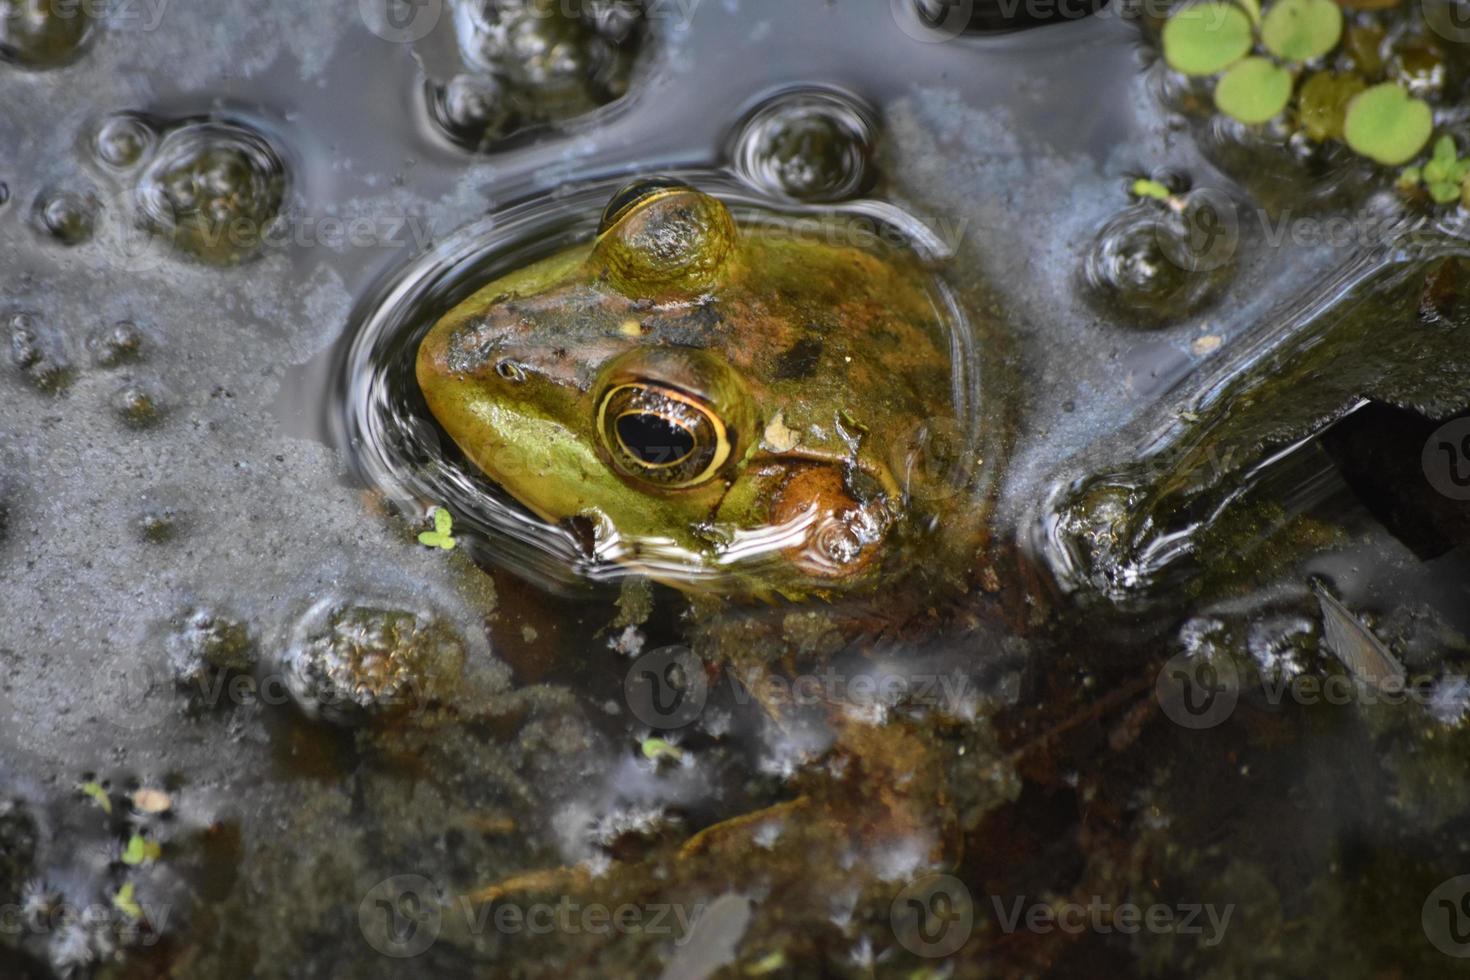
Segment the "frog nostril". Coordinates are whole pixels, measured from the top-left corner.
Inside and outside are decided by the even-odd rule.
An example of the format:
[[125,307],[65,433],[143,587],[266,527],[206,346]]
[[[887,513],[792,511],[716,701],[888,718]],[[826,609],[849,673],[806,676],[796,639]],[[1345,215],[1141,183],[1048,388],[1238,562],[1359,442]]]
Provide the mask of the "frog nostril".
[[503,360],[497,363],[495,369],[498,376],[507,381],[518,383],[524,380],[525,372],[520,366],[511,361]]

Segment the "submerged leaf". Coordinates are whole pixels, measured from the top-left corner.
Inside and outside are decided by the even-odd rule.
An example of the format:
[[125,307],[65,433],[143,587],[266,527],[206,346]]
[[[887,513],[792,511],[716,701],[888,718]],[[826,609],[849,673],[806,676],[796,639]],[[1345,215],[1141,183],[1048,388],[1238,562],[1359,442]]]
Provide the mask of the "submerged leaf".
[[125,864],[134,866],[152,862],[157,860],[161,857],[162,851],[161,846],[158,842],[149,840],[136,833],[130,839],[121,856],[121,860]]
[[1323,616],[1324,643],[1354,676],[1377,686],[1404,679],[1405,669],[1381,641],[1350,611],[1319,582],[1313,582],[1313,588],[1319,599]]
[[1366,88],[1366,82],[1357,74],[1343,74],[1324,71],[1312,74],[1303,85],[1298,96],[1297,111],[1301,123],[1311,138],[1320,142],[1327,139],[1342,139],[1344,123],[1348,105],[1354,97]]
[[110,814],[112,813],[112,803],[106,790],[98,782],[90,781],[78,784],[77,789],[85,795],[93,799],[104,812]]
[[135,897],[135,885],[131,882],[125,882],[112,899],[113,906],[128,917],[134,920],[142,919],[143,911]]
[[1171,67],[1187,75],[1212,75],[1226,68],[1246,55],[1254,43],[1252,23],[1246,13],[1233,3],[1205,2],[1188,7],[1172,15],[1163,27],[1162,40],[1165,58]]
[[1251,124],[1263,123],[1277,115],[1286,107],[1291,95],[1292,79],[1289,72],[1264,57],[1251,57],[1238,62],[1226,72],[1217,85],[1214,96],[1217,107],[1223,112],[1244,123]]

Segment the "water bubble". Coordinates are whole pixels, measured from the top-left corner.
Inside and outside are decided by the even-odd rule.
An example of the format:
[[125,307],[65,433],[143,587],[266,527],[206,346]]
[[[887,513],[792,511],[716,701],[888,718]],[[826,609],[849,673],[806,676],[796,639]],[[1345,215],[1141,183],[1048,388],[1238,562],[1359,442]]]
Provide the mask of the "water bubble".
[[257,252],[279,214],[285,196],[287,180],[284,163],[265,138],[253,130],[234,123],[207,121],[185,124],[167,134],[139,180],[136,197],[144,220],[155,233],[167,237],[178,251],[210,264],[227,264],[239,261]]
[[84,5],[73,0],[0,0],[0,59],[31,68],[48,68],[61,66],[72,62],[82,54],[92,36],[95,22]]
[[519,127],[519,114],[513,103],[513,96],[504,85],[491,78],[461,74],[443,86],[431,82],[430,103],[431,113],[435,121],[455,142],[476,150],[508,136]]
[[455,141],[475,149],[529,127],[559,122],[591,111],[625,95],[644,33],[644,5],[617,0],[570,5],[538,0],[473,0],[455,6],[455,29],[461,60],[468,73],[445,83],[428,85],[430,115]]
[[160,421],[165,411],[160,394],[149,386],[138,382],[128,382],[113,395],[111,402],[113,408],[124,425],[136,429],[144,429],[154,427]]
[[64,245],[71,246],[81,244],[91,239],[95,230],[100,203],[94,194],[59,190],[43,193],[36,201],[34,216],[35,224],[40,231]]
[[1149,325],[1163,324],[1191,314],[1219,295],[1234,268],[1227,260],[1210,269],[1193,269],[1179,257],[1188,254],[1181,218],[1174,210],[1146,202],[1132,206],[1104,227],[1085,259],[1083,273],[1085,284],[1098,299],[1134,317],[1144,317]]
[[391,603],[337,601],[329,599],[317,604],[298,622],[281,664],[292,696],[306,715],[344,725],[357,725],[378,717],[423,707],[456,681],[464,663],[464,643],[451,625],[431,613],[403,608]]
[[822,91],[801,91],[780,96],[759,108],[743,126],[736,140],[735,167],[745,180],[766,192],[800,200],[833,202],[858,194],[871,183],[869,167],[875,128],[870,113],[842,94]]
[[143,332],[132,321],[120,321],[97,331],[87,340],[87,347],[91,352],[96,364],[103,367],[113,367],[141,360],[144,341]]
[[17,313],[10,316],[6,323],[9,335],[11,364],[22,372],[29,382],[40,391],[52,393],[62,390],[70,381],[71,369],[63,353],[60,339],[44,327],[34,315],[27,313]]
[[157,139],[157,133],[147,120],[138,114],[125,112],[108,117],[99,127],[93,139],[93,150],[98,161],[113,169],[128,169],[138,164],[152,148]]

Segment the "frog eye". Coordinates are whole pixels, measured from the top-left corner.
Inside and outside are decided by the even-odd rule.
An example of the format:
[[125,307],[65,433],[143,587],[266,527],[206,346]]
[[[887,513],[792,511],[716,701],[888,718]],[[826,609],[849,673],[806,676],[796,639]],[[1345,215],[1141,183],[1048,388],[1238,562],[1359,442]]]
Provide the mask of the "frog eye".
[[598,423],[603,441],[616,469],[626,475],[669,490],[691,487],[708,480],[729,459],[731,449],[726,427],[710,407],[700,400],[675,389],[645,383],[630,383],[611,388],[600,402]]
[[598,231],[599,235],[607,231],[633,210],[656,197],[671,191],[692,191],[690,185],[671,177],[656,176],[633,181],[618,190],[609,201],[603,212]]

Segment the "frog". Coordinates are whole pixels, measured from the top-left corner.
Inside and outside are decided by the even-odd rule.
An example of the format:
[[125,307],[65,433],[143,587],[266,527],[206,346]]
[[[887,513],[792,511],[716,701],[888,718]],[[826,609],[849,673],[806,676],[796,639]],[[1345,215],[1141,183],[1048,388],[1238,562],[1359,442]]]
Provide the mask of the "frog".
[[954,451],[934,466],[934,446],[963,427],[953,403],[954,363],[933,285],[916,258],[773,221],[738,220],[724,201],[679,179],[657,176],[633,180],[612,195],[592,239],[494,279],[437,319],[418,346],[415,375],[429,412],[474,466],[523,506],[550,523],[579,524],[594,560],[616,562],[692,593],[805,597],[870,586],[914,551],[916,538],[938,538],[962,471]]

